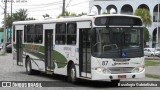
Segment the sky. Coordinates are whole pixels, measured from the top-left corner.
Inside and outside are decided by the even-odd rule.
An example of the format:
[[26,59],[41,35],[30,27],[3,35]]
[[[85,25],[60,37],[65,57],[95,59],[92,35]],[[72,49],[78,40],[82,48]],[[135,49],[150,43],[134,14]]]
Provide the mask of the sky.
[[[28,17],[32,17],[38,19],[43,19],[43,16],[42,15],[48,14],[51,16],[49,17],[56,18],[60,13],[61,15],[62,11],[63,0],[12,0],[14,1],[12,5],[12,12],[14,13],[20,9],[22,8],[23,9],[27,9],[28,11]],[[66,10],[78,14],[82,12],[88,13],[89,9],[89,0],[65,0],[66,5],[64,6],[66,6]],[[2,24],[1,23],[4,17],[4,9],[3,11],[4,5],[5,5],[3,1],[5,0],[1,0],[0,3],[0,26],[2,26]],[[7,6],[7,13],[10,13],[11,11],[11,4],[10,2],[6,2],[8,3]],[[22,2],[17,2],[20,1]]]

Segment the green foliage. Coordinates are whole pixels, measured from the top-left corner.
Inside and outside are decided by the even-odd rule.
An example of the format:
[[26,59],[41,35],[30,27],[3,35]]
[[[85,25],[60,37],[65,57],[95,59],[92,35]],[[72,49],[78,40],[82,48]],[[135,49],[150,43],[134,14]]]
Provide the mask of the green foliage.
[[31,17],[27,18],[25,19],[27,20],[37,20],[35,18]]
[[43,18],[50,17],[50,15],[48,14],[46,14],[41,16],[45,17]]
[[110,13],[104,12],[101,14],[108,14]]
[[[74,13],[68,12],[70,11],[65,11],[64,16],[76,16],[76,14]],[[63,17],[62,16],[62,14],[60,14],[57,18]]]
[[[67,11],[65,11],[64,16],[67,17],[68,16],[69,18],[69,16],[73,17],[77,17],[85,15],[86,15],[88,14],[83,12],[77,15],[75,13]],[[62,16],[62,14],[59,14],[57,18],[63,17]]]
[[[74,16],[75,18],[76,14],[68,11],[65,11],[64,15],[65,17],[70,16]],[[57,18],[63,17],[62,16],[62,14],[59,14]]]
[[150,13],[147,9],[143,8],[139,8],[135,11],[134,15],[140,16],[143,22],[144,26],[144,43],[145,45],[144,46],[147,44],[145,43],[149,41],[149,35],[150,37],[148,29],[146,27],[148,26],[149,28],[152,24],[152,20],[151,22],[152,17]]
[[13,14],[13,21],[21,21],[26,20],[27,16],[28,16],[27,11],[27,9],[19,9],[19,11],[15,11],[17,12]]
[[86,15],[88,14],[83,12],[77,15],[75,16],[81,16]]
[[156,60],[145,60],[145,66],[158,66],[156,65],[160,66],[160,61]]
[[0,32],[3,32],[5,30],[2,28],[0,28]]
[[13,22],[13,20],[11,16],[12,15],[8,15],[6,19],[6,25],[7,27],[11,27]]
[[148,74],[144,75],[149,78],[160,79],[160,76],[158,75]]
[[149,41],[149,37],[150,37],[148,29],[145,27],[143,28],[144,32],[144,42],[148,42]]
[[135,11],[134,15],[140,16],[143,22],[145,27],[148,26],[149,28],[152,24],[152,20],[151,22],[152,17],[149,11],[150,10],[148,10],[144,8],[139,8]]
[[28,14],[27,13],[27,9],[19,9],[19,10],[15,12],[17,13],[13,13],[11,18],[11,15],[8,15],[6,18],[6,26],[8,27],[12,27],[12,23],[15,21],[19,21],[30,20],[35,20],[35,18],[31,17],[33,18],[27,18]]

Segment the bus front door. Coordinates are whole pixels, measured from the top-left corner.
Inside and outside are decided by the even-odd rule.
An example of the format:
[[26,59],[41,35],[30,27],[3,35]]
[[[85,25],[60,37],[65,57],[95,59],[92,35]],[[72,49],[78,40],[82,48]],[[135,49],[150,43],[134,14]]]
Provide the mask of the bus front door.
[[86,28],[88,29],[80,29],[79,34],[79,38],[80,36],[79,41],[79,70],[80,68],[79,72],[80,70],[79,74],[80,72],[80,77],[91,78],[91,55],[90,40],[90,28]]
[[45,70],[47,71],[51,71],[53,67],[54,63],[52,58],[52,54],[53,50],[52,52],[53,48],[53,30],[52,29],[49,29],[45,30]]
[[17,58],[17,65],[18,65],[22,66],[23,64],[23,52],[22,39],[22,30],[17,30],[16,33],[16,44]]

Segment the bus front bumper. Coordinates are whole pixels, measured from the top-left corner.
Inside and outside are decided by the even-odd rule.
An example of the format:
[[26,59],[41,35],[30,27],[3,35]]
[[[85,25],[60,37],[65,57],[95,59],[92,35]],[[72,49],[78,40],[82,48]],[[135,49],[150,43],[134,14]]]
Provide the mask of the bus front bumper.
[[128,73],[114,74],[108,74],[97,72],[96,70],[92,70],[92,80],[111,80],[124,79],[128,79],[141,78],[145,77],[145,68],[142,72],[136,73]]

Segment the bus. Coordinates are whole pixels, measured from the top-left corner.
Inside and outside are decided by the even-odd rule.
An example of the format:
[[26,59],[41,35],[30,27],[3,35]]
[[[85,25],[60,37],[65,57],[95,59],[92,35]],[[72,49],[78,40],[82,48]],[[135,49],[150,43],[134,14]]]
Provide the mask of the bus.
[[106,15],[84,16],[78,17],[66,18],[43,20],[19,21],[13,22],[13,37],[12,39],[13,45],[12,49],[13,53],[13,63],[20,66],[25,67],[28,74],[33,74],[36,70],[48,74],[57,74],[67,76],[69,81],[75,82],[79,79],[96,80],[101,81],[101,80],[117,82],[124,79],[128,79],[141,78],[145,77],[144,59],[143,44],[143,26],[141,18],[137,16],[132,15],[114,14],[110,14]]

